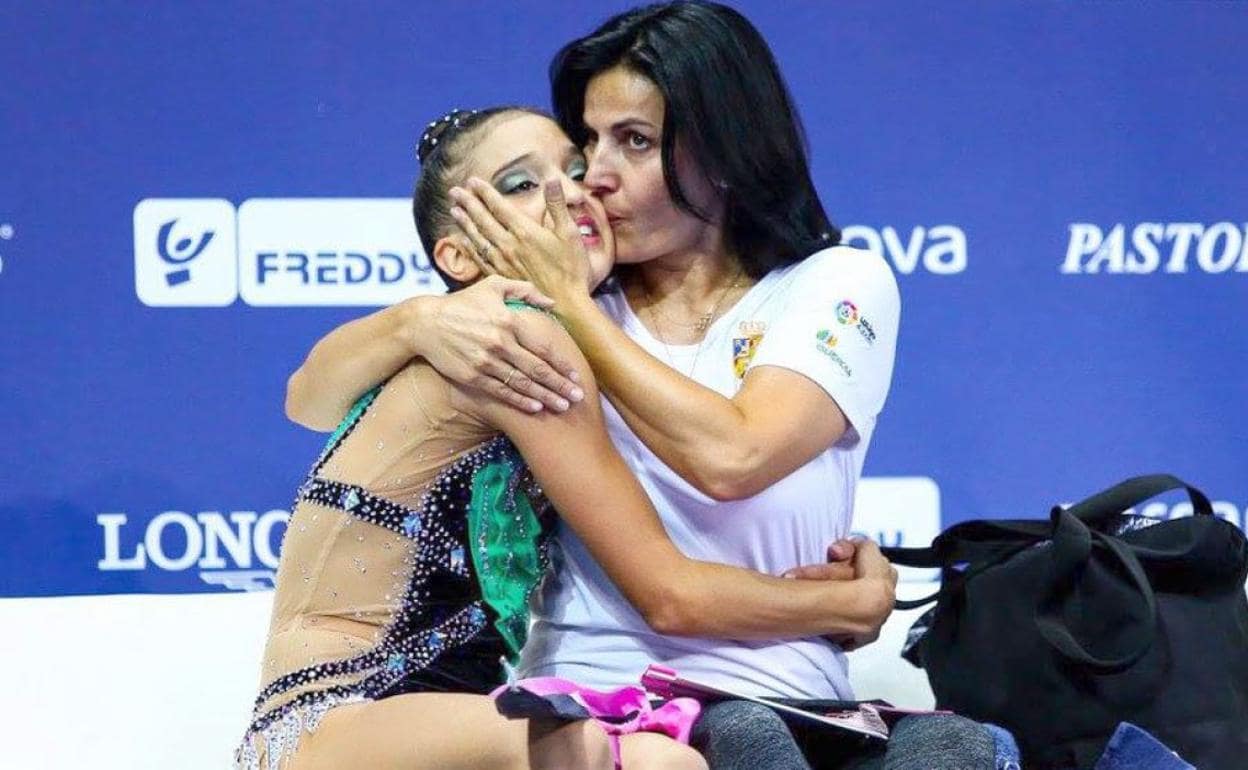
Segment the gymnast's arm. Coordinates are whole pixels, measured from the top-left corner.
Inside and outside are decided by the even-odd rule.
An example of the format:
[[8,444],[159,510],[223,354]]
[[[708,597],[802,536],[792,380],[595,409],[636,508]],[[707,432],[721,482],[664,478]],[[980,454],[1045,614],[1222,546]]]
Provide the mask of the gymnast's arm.
[[316,343],[301,366],[288,379],[285,406],[287,418],[312,430],[333,431],[359,396],[416,358],[423,358],[448,379],[502,399],[515,408],[531,412],[545,408],[561,411],[584,395],[574,380],[578,375],[564,358],[544,353],[541,342],[526,338],[524,327],[515,324],[516,313],[507,309],[503,300],[516,299],[544,307],[551,302],[527,283],[492,275],[458,292],[443,296],[417,296],[340,326]]
[[855,576],[849,580],[785,580],[742,568],[690,559],[682,554],[671,541],[645,493],[608,438],[595,383],[577,347],[553,319],[537,312],[520,312],[521,323],[549,339],[553,349],[587,374],[581,379],[587,398],[563,414],[520,412],[497,401],[463,391],[480,417],[509,435],[552,503],[620,590],[656,632],[667,635],[770,639],[833,635],[870,635],[892,609],[896,573],[872,544],[861,544],[854,560]]

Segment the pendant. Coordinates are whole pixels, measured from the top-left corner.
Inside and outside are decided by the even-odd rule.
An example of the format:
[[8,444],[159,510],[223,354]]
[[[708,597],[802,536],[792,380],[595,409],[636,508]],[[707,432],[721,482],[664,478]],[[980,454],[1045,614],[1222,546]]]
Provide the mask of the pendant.
[[704,332],[708,329],[711,322],[712,314],[710,313],[706,313],[700,318],[695,327],[698,332]]

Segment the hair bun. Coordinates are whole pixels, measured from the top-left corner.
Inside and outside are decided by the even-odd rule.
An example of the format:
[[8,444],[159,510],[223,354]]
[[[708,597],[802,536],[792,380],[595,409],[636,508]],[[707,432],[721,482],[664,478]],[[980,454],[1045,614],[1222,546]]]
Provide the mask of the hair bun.
[[459,128],[463,121],[477,112],[476,110],[464,110],[454,109],[429,124],[420,138],[417,148],[417,159],[423,165],[427,158],[438,146],[440,142],[444,142],[450,133]]

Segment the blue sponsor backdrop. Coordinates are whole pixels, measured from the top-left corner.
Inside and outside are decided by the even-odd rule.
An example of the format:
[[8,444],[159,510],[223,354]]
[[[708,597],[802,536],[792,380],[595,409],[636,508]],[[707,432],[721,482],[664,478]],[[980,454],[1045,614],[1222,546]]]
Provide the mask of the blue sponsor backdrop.
[[[1243,3],[778,3],[740,2],[773,45],[805,120],[818,184],[833,219],[892,260],[903,292],[903,327],[892,394],[867,463],[868,476],[929,476],[939,484],[944,524],[975,516],[1034,515],[1135,472],[1169,469],[1201,485],[1238,524],[1248,512],[1248,237],[1248,76],[1243,57],[1248,11]],[[364,311],[358,307],[259,307],[238,299],[224,307],[153,307],[136,290],[136,250],[157,248],[135,225],[144,199],[224,199],[226,223],[213,238],[234,239],[230,209],[256,198],[403,198],[411,188],[419,127],[451,106],[547,102],[545,64],[558,46],[625,6],[620,3],[422,3],[285,4],[189,3],[5,4],[0,34],[0,408],[5,432],[0,458],[0,596],[222,590],[200,575],[235,588],[264,585],[292,493],[321,439],[286,422],[281,411],[285,380],[318,335]],[[206,228],[169,231],[168,256],[192,254]]]

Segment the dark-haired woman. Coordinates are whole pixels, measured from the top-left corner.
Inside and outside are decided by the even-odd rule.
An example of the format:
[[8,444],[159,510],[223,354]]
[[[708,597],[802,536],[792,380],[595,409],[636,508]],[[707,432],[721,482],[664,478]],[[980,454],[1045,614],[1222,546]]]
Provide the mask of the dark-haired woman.
[[[594,300],[584,286],[584,260],[571,227],[522,220],[480,180],[453,191],[456,221],[494,268],[526,277],[555,300],[554,310],[586,356],[607,399],[606,420],[613,440],[653,501],[673,541],[688,555],[778,574],[823,559],[826,546],[849,533],[855,487],[891,377],[900,312],[897,285],[886,263],[874,254],[840,247],[811,181],[798,120],[773,58],[758,32],[737,11],[710,3],[670,3],[624,13],[560,52],[551,67],[556,117],[590,159],[585,184],[604,206],[617,243],[616,287]],[[821,637],[764,642],[674,638],[651,629],[610,582],[576,534],[564,528],[558,533],[558,569],[545,585],[521,665],[527,674],[563,676],[601,687],[634,682],[648,662],[663,662],[684,674],[760,696],[851,699],[843,649],[872,639],[876,631],[837,644]],[[449,376],[526,409],[564,408],[579,395],[575,384],[559,377],[568,363],[526,339],[497,307],[498,299],[479,292],[472,297],[420,298],[338,330],[321,342],[291,382],[287,412],[303,425],[326,427],[356,393],[415,355]]]

